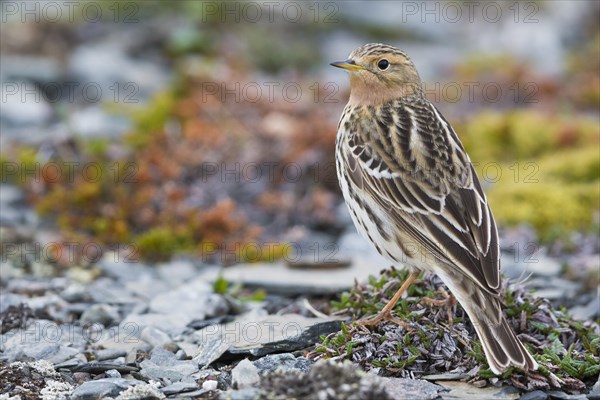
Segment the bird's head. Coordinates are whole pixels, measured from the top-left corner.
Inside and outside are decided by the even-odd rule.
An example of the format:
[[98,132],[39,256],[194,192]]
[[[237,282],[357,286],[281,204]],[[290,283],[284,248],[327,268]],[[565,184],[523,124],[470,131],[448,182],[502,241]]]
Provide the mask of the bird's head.
[[366,44],[352,51],[347,60],[331,63],[330,65],[348,70],[350,74],[351,97],[350,101],[359,104],[379,104],[397,98],[421,94],[421,83],[419,75],[414,65],[408,56],[402,51],[392,46],[381,44]]

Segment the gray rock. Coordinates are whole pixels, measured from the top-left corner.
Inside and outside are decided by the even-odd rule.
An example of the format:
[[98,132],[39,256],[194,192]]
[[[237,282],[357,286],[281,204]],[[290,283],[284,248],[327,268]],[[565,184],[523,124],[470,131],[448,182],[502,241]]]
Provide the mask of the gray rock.
[[110,326],[121,319],[117,308],[113,306],[106,304],[94,304],[85,311],[80,318],[80,323],[83,325],[89,324],[93,324],[97,323],[106,326]]
[[125,350],[121,349],[100,349],[102,350],[98,350],[94,351],[95,359],[98,361],[112,360],[117,358],[126,356],[127,352]]
[[59,294],[61,298],[68,302],[73,303],[88,301],[91,298],[88,292],[88,288],[80,283],[73,283],[68,286]]
[[[19,81],[18,80],[10,82],[11,87],[17,88],[16,94],[6,95],[2,102],[2,121],[13,126],[41,126],[45,124],[49,121],[53,114],[52,108],[41,93],[31,82]],[[31,98],[37,96],[35,101],[22,101],[21,96],[21,90],[17,89],[21,88],[32,91]]]
[[78,372],[83,372],[92,374],[96,374],[105,373],[111,370],[115,370],[120,373],[127,374],[139,371],[139,368],[135,366],[131,366],[120,363],[112,362],[89,362],[76,368]]
[[153,347],[160,346],[164,345],[164,344],[172,342],[171,337],[167,334],[161,330],[152,326],[147,326],[142,330],[141,335],[141,339],[148,343]]
[[478,388],[471,384],[465,382],[455,381],[442,381],[437,383],[442,387],[448,391],[448,393],[441,393],[442,399],[447,400],[477,400],[484,399],[509,400],[514,400],[518,399],[520,395],[518,389],[511,386],[503,387],[499,388],[495,387]]
[[87,43],[74,49],[71,54],[69,66],[69,70],[83,81],[98,83],[104,92],[111,93],[109,87],[116,82],[126,83],[134,82],[139,90],[136,94],[135,99],[141,101],[155,91],[163,87],[167,83],[168,75],[157,64],[134,60],[126,55],[126,51],[118,41],[109,41],[92,45]]
[[543,254],[535,254],[530,257],[525,258],[524,262],[526,266],[527,272],[531,272],[537,275],[542,276],[558,276],[562,270],[562,266],[559,260],[550,257],[542,253]]
[[24,197],[24,193],[22,189],[14,185],[1,183],[0,186],[0,203],[2,207],[6,206],[10,206],[19,205],[23,201]]
[[538,289],[533,294],[533,296],[546,298],[550,300],[557,300],[573,298],[582,286],[578,283],[557,277],[545,277],[543,278],[534,278],[529,280],[528,287],[534,288]]
[[[370,242],[362,237],[357,231],[352,224],[352,227],[347,230],[340,238],[338,241],[338,249],[337,254],[342,254],[346,257],[355,258],[365,258],[373,261],[370,263],[379,265],[379,269],[389,266],[390,262],[381,256]],[[379,272],[377,270],[372,273]]]
[[72,400],[98,400],[110,397],[115,397],[135,383],[133,381],[120,378],[107,378],[105,379],[99,379],[85,382],[74,390],[72,396]]
[[95,338],[94,343],[94,348],[98,348],[126,352],[126,353],[138,349],[146,351],[150,351],[152,346],[140,339],[140,335],[143,328],[139,325],[133,322],[124,321],[116,328],[106,329],[102,329]]
[[519,400],[544,400],[548,399],[548,394],[540,390],[534,390],[536,391],[529,392],[520,397]]
[[259,311],[255,310],[223,325],[212,325],[194,333],[201,345],[195,359],[205,362],[211,358],[214,362],[215,345],[219,345],[219,349],[223,354],[226,350],[234,354],[249,354],[255,356],[261,356],[272,353],[288,352],[308,347],[318,341],[319,337],[339,330],[342,322],[336,319],[318,318],[309,318],[296,314],[274,315],[261,316]]
[[162,393],[168,396],[173,395],[178,393],[189,392],[198,389],[198,385],[194,383],[184,382],[177,382],[160,389]]
[[81,352],[78,348],[70,347],[63,344],[64,336],[63,327],[46,321],[36,321],[36,323],[29,324],[27,328],[14,330],[0,336],[0,350],[3,352],[2,357],[9,362],[18,361],[25,361],[46,360],[56,364],[60,363],[72,358]]
[[600,315],[600,298],[596,297],[586,305],[578,305],[570,309],[569,312],[574,319],[585,320],[592,320]]
[[588,396],[584,394],[568,394],[563,392],[557,391],[549,391],[546,393],[554,399],[567,400],[588,400]]
[[[231,346],[230,341],[223,339],[221,334],[206,334],[201,341],[199,348],[192,359],[197,362],[200,367],[205,367],[211,364],[220,358]],[[215,325],[215,330],[219,329]]]
[[444,389],[440,386],[427,381],[418,379],[396,378],[381,378],[383,381],[384,387],[390,398],[398,400],[408,400],[417,399],[428,400],[437,399]]
[[284,353],[282,354],[271,354],[254,361],[253,363],[257,368],[260,374],[271,372],[277,369],[285,371],[292,371],[307,372],[315,362],[304,357],[296,357],[291,353]]
[[287,296],[316,294],[320,295],[338,293],[354,286],[354,280],[365,281],[369,275],[375,275],[383,268],[390,265],[390,263],[379,259],[370,258],[364,255],[352,257],[352,264],[346,268],[320,270],[316,269],[308,273],[302,269],[289,268],[285,261],[270,263],[239,264],[222,270],[215,268],[208,269],[201,273],[202,279],[213,282],[222,274],[223,278],[230,282],[242,284],[246,287],[255,288],[263,288],[268,292],[274,294],[282,294]]
[[121,378],[121,374],[118,370],[114,369],[111,369],[104,372],[104,373],[107,378]]
[[190,361],[186,361],[178,360],[174,354],[160,347],[155,347],[152,351],[151,358],[141,362],[140,365],[142,367],[141,374],[151,379],[160,380],[170,382],[177,382],[190,375],[198,371],[197,363]]
[[219,399],[226,400],[224,399],[231,400],[254,400],[258,398],[259,390],[258,388],[247,388],[243,389],[230,391],[225,392],[220,395]]
[[595,390],[597,391],[592,391],[587,394],[588,400],[600,400],[600,390]]
[[22,303],[26,303],[27,298],[28,297],[12,293],[0,293],[0,312],[4,312],[8,307],[13,306],[17,306]]
[[117,279],[116,283],[114,278],[101,277],[93,281],[88,287],[89,294],[94,302],[99,303],[107,303],[115,305],[123,304],[127,305],[140,303],[143,299],[138,296],[133,294],[122,282],[126,281]]
[[139,338],[139,336],[144,327],[151,326],[164,330],[170,335],[176,336],[182,333],[186,328],[188,323],[192,322],[192,317],[179,312],[176,312],[168,314],[150,313],[137,315],[130,314],[121,322],[120,327],[127,326],[135,330],[135,336]]
[[97,264],[97,265],[107,276],[115,279],[120,282],[135,281],[152,274],[151,270],[146,266],[144,264],[129,262],[123,257],[113,254],[106,253]]
[[157,266],[156,270],[161,280],[172,286],[177,286],[189,281],[197,277],[199,272],[198,268],[190,261],[182,260],[174,260]]
[[237,389],[242,389],[249,388],[257,386],[260,380],[257,367],[253,363],[246,358],[238,363],[231,371],[232,386]]
[[84,354],[79,353],[74,357],[65,361],[58,363],[54,364],[55,368],[57,369],[64,368],[68,369],[73,370],[87,363],[87,360]]
[[203,319],[207,317],[213,317],[226,314],[229,309],[228,304],[222,296],[212,293],[212,286],[207,282],[201,279],[197,279],[189,283],[181,286],[173,290],[159,294],[152,299],[150,303],[150,310],[157,313],[168,314],[176,313],[185,315],[195,319]]
[[73,131],[82,136],[92,138],[92,137],[115,138],[119,137],[122,133],[131,128],[131,121],[123,116],[112,115],[100,107],[92,106],[75,110],[69,114],[68,122]]
[[43,83],[54,82],[60,79],[61,70],[57,61],[53,59],[44,57],[16,55],[8,53],[4,55],[2,62],[2,71],[0,76],[5,80],[23,79],[24,80]]

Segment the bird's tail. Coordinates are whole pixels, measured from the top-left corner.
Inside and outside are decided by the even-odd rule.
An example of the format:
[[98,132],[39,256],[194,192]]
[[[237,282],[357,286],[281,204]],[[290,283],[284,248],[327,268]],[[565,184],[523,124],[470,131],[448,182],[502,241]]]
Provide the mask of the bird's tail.
[[[473,297],[471,301],[461,302],[471,321],[479,337],[490,368],[494,373],[499,375],[509,367],[514,366],[523,370],[536,370],[538,365],[511,328],[508,323],[502,312],[499,299],[492,295],[484,293],[477,287],[478,294],[486,297],[484,302],[472,301]],[[480,297],[475,294],[475,298]]]

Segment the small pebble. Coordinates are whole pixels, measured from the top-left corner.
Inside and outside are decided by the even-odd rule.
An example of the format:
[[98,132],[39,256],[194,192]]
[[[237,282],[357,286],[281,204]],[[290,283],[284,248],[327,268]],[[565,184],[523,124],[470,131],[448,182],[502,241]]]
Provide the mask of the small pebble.
[[212,391],[217,389],[218,383],[216,380],[207,380],[202,383],[202,389]]

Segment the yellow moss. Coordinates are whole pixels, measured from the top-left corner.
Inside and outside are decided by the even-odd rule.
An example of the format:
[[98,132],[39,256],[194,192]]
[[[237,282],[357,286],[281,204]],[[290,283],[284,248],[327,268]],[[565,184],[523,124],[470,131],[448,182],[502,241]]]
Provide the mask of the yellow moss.
[[495,216],[500,223],[510,224],[529,223],[536,229],[542,240],[550,240],[575,230],[590,230],[594,225],[594,214],[598,209],[600,201],[600,194],[598,190],[598,182],[591,183],[566,185],[562,182],[529,184],[506,182],[493,188],[489,193],[489,202]]
[[166,228],[155,228],[137,236],[135,239],[136,250],[146,259],[150,261],[161,261],[168,260],[175,252],[190,248],[192,242],[191,238],[186,236],[175,234],[172,229]]
[[546,114],[538,111],[528,109],[512,111],[504,114],[498,112],[486,111],[470,118],[466,124],[456,124],[456,129],[473,161],[485,162],[494,161],[514,161],[539,156],[549,152],[561,150],[565,148],[587,146],[598,146],[600,133],[597,120],[588,118]]
[[569,151],[564,151],[555,155],[547,155],[539,160],[539,169],[542,174],[549,179],[560,181],[568,184],[578,182],[596,182],[600,185],[600,149],[595,146],[591,146]]

